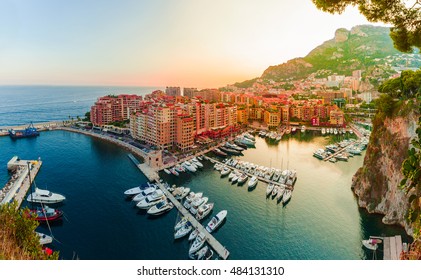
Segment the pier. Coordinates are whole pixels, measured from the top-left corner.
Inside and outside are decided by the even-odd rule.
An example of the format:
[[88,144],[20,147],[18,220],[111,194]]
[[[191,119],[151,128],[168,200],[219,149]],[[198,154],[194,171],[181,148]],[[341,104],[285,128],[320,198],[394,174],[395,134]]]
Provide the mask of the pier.
[[334,157],[339,154],[343,152],[345,150],[346,150],[347,147],[354,144],[353,142],[349,144],[344,147],[343,147],[334,153],[328,156],[323,159],[324,161],[328,161],[330,158]]
[[0,190],[0,205],[14,201],[18,202],[17,203],[17,208],[20,207],[31,185],[39,171],[43,161],[37,160],[22,160],[15,156],[9,161],[8,165],[8,169],[15,172],[12,177],[6,184],[2,190]]
[[[254,176],[255,176],[261,181],[269,184],[270,183],[280,186],[281,184],[278,182],[269,180],[265,178],[263,178],[259,176],[254,175],[238,169],[234,167],[227,165],[215,159],[206,156],[203,157],[205,158],[213,163],[217,163],[221,164],[230,169],[233,170],[240,171],[238,172],[244,173],[251,177]],[[293,185],[288,185],[284,184],[286,187],[286,189],[292,190],[294,189]],[[295,178],[294,182],[294,184],[296,180]]]
[[146,164],[140,164],[138,160],[130,153],[128,156],[138,168],[151,182],[155,182],[157,185],[163,192],[166,196],[183,216],[187,217],[190,223],[201,232],[205,233],[207,242],[222,259],[227,259],[230,253],[223,245],[204,228],[188,210],[184,208],[184,207],[166,188],[160,181],[158,173]]
[[400,235],[395,235],[397,236],[388,237],[384,237],[383,239],[384,245],[383,249],[384,253],[383,259],[386,260],[398,260],[400,259],[400,255],[402,251],[403,246],[402,245],[402,239]]

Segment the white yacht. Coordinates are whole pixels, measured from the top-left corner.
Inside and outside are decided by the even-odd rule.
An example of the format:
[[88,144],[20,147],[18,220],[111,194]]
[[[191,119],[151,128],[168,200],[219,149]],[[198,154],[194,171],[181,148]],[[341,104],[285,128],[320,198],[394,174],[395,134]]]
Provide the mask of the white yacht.
[[195,172],[198,170],[188,161],[186,161],[181,165],[189,171],[191,172]]
[[189,210],[193,215],[196,215],[198,211],[198,208],[202,205],[206,203],[207,203],[208,199],[208,197],[204,197],[199,199],[191,203],[191,206]]
[[140,201],[136,204],[137,207],[141,209],[148,209],[161,201],[167,199],[161,190],[156,190],[155,192],[149,195],[144,199]]
[[248,183],[248,187],[251,188],[255,187],[256,186],[258,182],[258,178],[255,176],[253,176]]
[[221,171],[221,176],[225,176],[228,175],[231,171],[231,169],[227,167],[224,167]]
[[174,234],[174,239],[178,239],[183,237],[190,233],[193,227],[192,226],[188,221],[184,226],[178,229]]
[[127,196],[133,196],[138,194],[145,189],[151,186],[153,184],[147,183],[145,184],[143,184],[137,187],[132,188],[125,191],[124,194]]
[[132,199],[132,201],[138,202],[144,199],[149,195],[153,193],[156,189],[155,187],[149,187],[147,188],[139,193],[140,194],[135,195]]
[[238,184],[242,184],[246,182],[248,178],[247,174],[244,173],[240,175],[238,179]]
[[301,132],[304,133],[306,129],[307,128],[303,125],[301,128]]
[[208,203],[201,205],[198,209],[196,216],[196,219],[199,221],[205,218],[212,210],[214,206],[214,203]]
[[191,232],[188,238],[188,241],[193,241],[197,237],[199,233],[199,229],[195,229],[195,230]]
[[285,204],[290,200],[292,195],[292,191],[290,190],[285,190],[282,200],[283,204]]
[[280,185],[278,188],[277,197],[276,195],[276,199],[279,203],[280,200],[283,196],[285,192],[285,185]]
[[174,197],[178,200],[182,200],[184,198],[189,194],[190,190],[190,188],[180,187],[176,189],[175,189],[173,193]]
[[169,175],[171,174],[170,169],[169,171],[166,167],[164,170],[164,172]]
[[322,135],[325,135],[326,134],[326,130],[327,129],[323,128],[321,130]]
[[28,202],[41,203],[48,204],[59,203],[65,200],[66,199],[63,195],[51,192],[47,190],[40,189],[36,187],[34,192],[29,195],[28,194],[27,200]]
[[270,182],[267,186],[266,192],[266,196],[269,196],[271,194],[273,190],[275,185],[271,183]]
[[192,158],[192,162],[197,166],[200,168],[203,168],[203,164],[196,158],[194,158],[196,157]]
[[225,218],[226,218],[227,214],[227,210],[221,210],[217,215],[213,217],[209,223],[207,224],[206,229],[209,233],[211,233],[217,228],[218,228]]
[[189,255],[191,255],[200,249],[204,244],[206,240],[206,235],[202,232],[200,232],[197,236],[193,243],[192,244],[189,250]]
[[169,203],[166,199],[164,200],[163,200],[158,203],[150,208],[147,212],[148,214],[153,215],[160,215],[166,212],[171,210],[174,206],[170,201]]

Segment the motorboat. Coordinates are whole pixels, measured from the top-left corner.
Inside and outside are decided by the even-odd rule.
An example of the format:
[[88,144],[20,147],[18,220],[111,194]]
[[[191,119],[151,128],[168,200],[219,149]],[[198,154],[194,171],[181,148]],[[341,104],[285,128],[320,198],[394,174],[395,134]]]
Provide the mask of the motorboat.
[[362,240],[362,243],[367,249],[375,251],[378,247],[378,244],[382,242],[382,240],[380,239],[374,238],[370,238],[367,240]]
[[166,168],[165,167],[164,172],[169,175],[171,174],[171,171]]
[[279,189],[279,188],[280,187],[275,185],[273,188],[271,195],[272,195],[272,198],[276,197]]
[[227,155],[228,154],[224,152],[217,148],[216,148],[212,151],[217,155],[222,157],[226,157]]
[[214,169],[218,171],[223,170],[221,169],[225,166],[224,165],[220,163],[216,163],[214,166]]
[[195,240],[199,233],[199,229],[195,229],[195,230],[191,232],[188,238],[188,241],[192,241]]
[[244,137],[251,140],[255,142],[255,137],[249,133],[247,132],[243,134]]
[[234,143],[238,146],[244,149],[247,149],[248,147],[246,144],[242,143],[237,139],[233,141],[235,142]]
[[142,192],[136,195],[132,198],[132,201],[138,202],[144,199],[149,195],[153,193],[153,192],[157,190],[156,189],[155,187],[150,187],[146,189],[142,191],[140,191]]
[[323,128],[321,130],[322,135],[325,135],[326,134],[326,130],[327,129]]
[[248,187],[251,188],[255,187],[256,186],[258,182],[258,178],[255,176],[253,176],[248,183]]
[[198,170],[188,161],[186,161],[181,165],[189,171],[191,172],[195,172]]
[[153,215],[160,215],[166,212],[171,210],[174,206],[170,201],[169,203],[166,199],[162,201],[161,201],[155,205],[150,208],[147,212],[148,214]]
[[204,198],[200,198],[192,202],[189,210],[193,215],[196,215],[198,211],[199,206],[200,206],[205,203],[207,203],[208,199],[208,197],[202,197]]
[[226,146],[221,146],[219,149],[226,153],[234,155],[241,155],[241,152],[237,150],[225,147]]
[[177,164],[175,167],[175,170],[180,173],[181,172],[185,172],[186,171],[185,168],[184,169],[181,165]]
[[200,168],[203,168],[203,164],[196,158],[194,158],[196,157],[192,158],[192,162],[197,166]]
[[173,175],[178,176],[179,176],[179,174],[174,167],[170,169],[170,171]]
[[148,209],[161,201],[167,199],[161,190],[156,190],[156,191],[149,195],[144,199],[140,201],[136,204],[137,207],[141,209]]
[[306,129],[307,128],[303,125],[301,128],[301,132],[304,133]]
[[199,207],[196,215],[196,219],[199,221],[205,218],[212,210],[214,206],[214,203],[205,203]]
[[203,160],[203,157],[202,156],[198,156],[197,159],[201,161]]
[[189,254],[191,255],[196,252],[203,246],[206,241],[206,237],[205,233],[201,232],[200,232],[195,239],[191,246],[189,250]]
[[221,171],[221,176],[225,176],[228,175],[231,171],[231,169],[227,167],[224,167]]
[[174,231],[176,231],[181,228],[185,226],[189,220],[188,217],[185,216],[177,222],[174,228]]
[[255,146],[255,141],[252,140],[245,137],[238,137],[237,140],[239,143],[247,145],[247,146],[251,147]]
[[242,184],[246,182],[248,178],[247,174],[243,173],[239,176],[238,180],[238,184]]
[[46,206],[44,207],[38,207],[35,209],[29,210],[29,213],[31,217],[32,217],[37,221],[42,222],[53,221],[61,219],[62,215],[63,215],[63,211]]
[[[178,189],[177,187],[177,193],[176,190],[173,192],[174,197],[178,200],[182,200],[184,198],[189,194],[190,190],[190,188],[179,187]],[[175,191],[175,195],[174,193]]]
[[188,210],[192,207],[193,202],[194,202],[201,199],[203,194],[204,193],[197,193],[193,198],[189,199],[189,197],[187,197],[185,202],[184,202],[183,206]]
[[125,191],[124,194],[127,196],[133,196],[138,194],[145,189],[151,186],[151,184],[149,183],[145,183],[147,184],[143,184],[137,187],[132,188]]
[[285,192],[285,185],[280,185],[278,188],[277,197],[276,195],[276,200],[279,202],[283,196]]
[[267,185],[266,194],[266,196],[269,196],[272,192],[274,188],[275,185],[270,183],[270,184]]
[[283,204],[285,204],[290,200],[292,195],[292,191],[288,189],[286,189],[283,196],[282,200]]
[[36,203],[51,204],[63,202],[66,198],[63,195],[46,190],[40,189],[36,187],[34,192],[29,195],[28,194],[27,201],[30,202]]
[[221,210],[217,215],[213,217],[209,223],[207,224],[206,229],[209,233],[211,233],[217,228],[218,228],[225,218],[226,218],[227,214],[227,210]]
[[291,132],[294,133],[296,132],[296,127],[292,127]]
[[189,234],[193,227],[192,226],[190,222],[187,222],[184,226],[178,229],[174,234],[174,239],[178,239],[184,237],[188,234]]
[[186,201],[190,202],[196,198],[201,198],[203,195],[203,193],[201,192],[198,193],[190,192],[188,196],[186,197]]
[[38,236],[39,237],[39,241],[40,245],[44,245],[49,244],[53,242],[53,238],[50,236],[39,232],[35,232]]
[[239,172],[234,172],[233,171],[234,175],[231,180],[232,184],[234,184],[238,181],[240,174]]
[[208,260],[212,258],[214,254],[214,252],[207,246],[204,247],[198,251],[197,252],[195,256],[196,256],[197,260]]

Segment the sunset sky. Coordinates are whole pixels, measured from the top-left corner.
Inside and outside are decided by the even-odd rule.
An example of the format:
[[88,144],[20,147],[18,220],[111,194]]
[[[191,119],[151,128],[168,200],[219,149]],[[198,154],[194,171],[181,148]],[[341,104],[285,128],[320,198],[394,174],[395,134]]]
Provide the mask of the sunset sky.
[[97,1],[75,0],[68,1],[50,0],[37,1],[1,0],[0,5],[0,84],[6,85],[35,84],[85,85],[172,86],[216,87],[260,76],[268,66],[279,64],[295,57],[304,56],[316,46],[333,37],[336,29],[341,27],[350,28],[356,25],[369,23],[354,9],[348,9],[343,15],[332,15],[318,11],[310,0],[214,0],[210,1],[196,0],[144,0]]

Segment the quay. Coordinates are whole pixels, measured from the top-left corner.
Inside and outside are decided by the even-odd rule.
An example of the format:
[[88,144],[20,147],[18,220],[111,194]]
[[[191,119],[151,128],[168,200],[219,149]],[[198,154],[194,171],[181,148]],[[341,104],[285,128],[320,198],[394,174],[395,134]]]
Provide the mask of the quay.
[[17,203],[17,208],[20,207],[31,185],[38,173],[42,164],[42,160],[22,160],[15,156],[8,162],[7,168],[15,172],[12,177],[0,191],[0,205],[14,201],[18,202]]
[[384,245],[383,250],[383,259],[386,260],[399,260],[402,250],[403,246],[402,245],[402,239],[400,235],[395,235],[397,236],[387,237],[383,237],[383,241]]
[[151,182],[155,182],[160,189],[161,189],[166,196],[183,216],[187,217],[188,221],[192,224],[195,229],[199,229],[199,231],[205,233],[207,243],[211,246],[218,255],[225,260],[227,259],[230,253],[216,238],[205,229],[187,209],[171,194],[161,182],[158,174],[155,170],[151,168],[146,164],[140,164],[138,160],[130,153],[128,156],[138,168]]
[[[227,165],[215,159],[205,156],[203,157],[205,158],[213,163],[218,163],[223,165],[226,167],[232,169],[230,170],[235,170],[246,174],[251,177],[256,175],[254,175],[238,169],[234,167]],[[266,183],[271,183],[279,186],[282,185],[278,182],[272,181],[265,178],[259,177],[261,176],[255,176],[259,179],[258,180],[262,181]],[[292,190],[294,189],[293,185],[289,185],[284,184],[286,187],[286,189]],[[294,182],[293,184],[296,182],[294,180]]]

